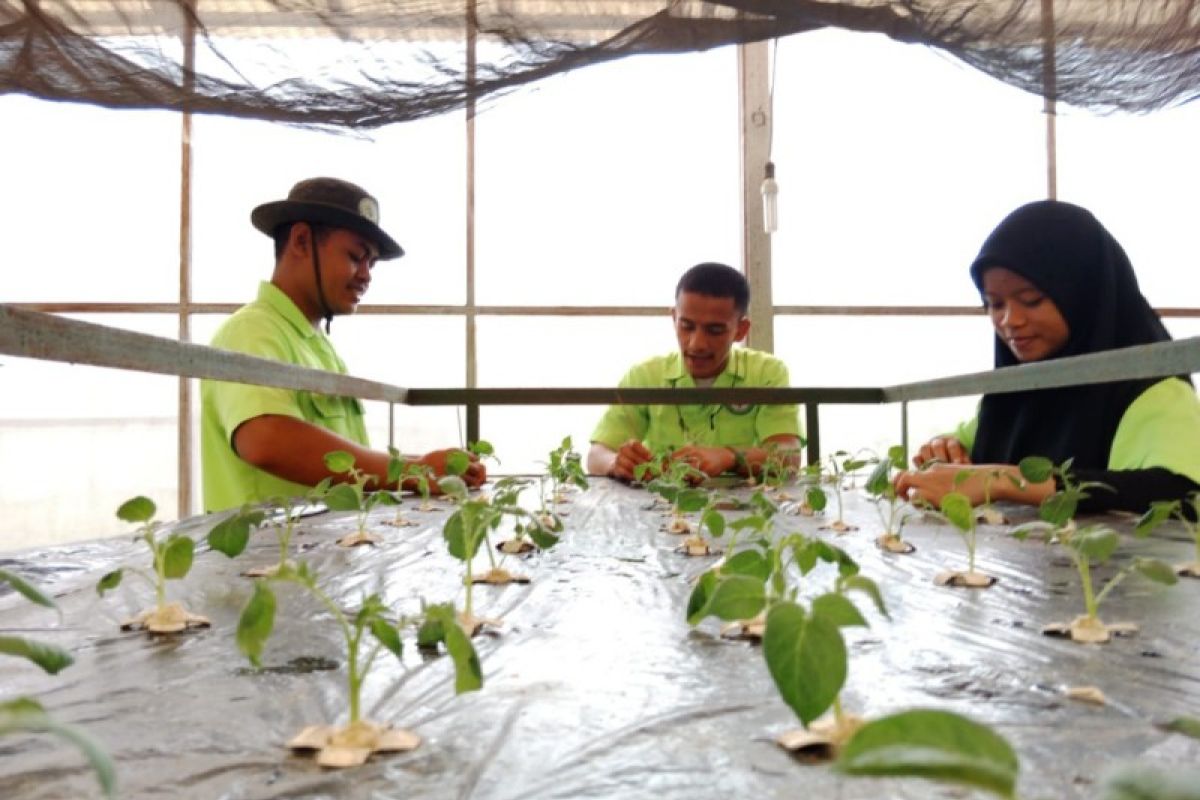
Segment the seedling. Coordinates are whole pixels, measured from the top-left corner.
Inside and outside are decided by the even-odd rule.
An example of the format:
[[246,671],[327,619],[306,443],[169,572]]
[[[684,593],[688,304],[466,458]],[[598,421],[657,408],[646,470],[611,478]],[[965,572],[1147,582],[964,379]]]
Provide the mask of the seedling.
[[832,530],[839,534],[844,534],[858,528],[847,524],[844,520],[844,515],[842,495],[842,485],[843,481],[860,469],[867,465],[868,461],[844,451],[837,451],[828,457],[829,470],[825,473],[827,481],[833,486],[837,508],[837,519],[829,525],[824,527]]
[[[518,505],[519,494],[526,484],[522,481],[497,485],[497,490],[492,497],[480,496],[470,499],[464,482],[458,476],[448,476],[439,481],[439,488],[459,507],[446,520],[443,532],[450,554],[464,563],[465,608],[458,616],[458,623],[467,634],[473,636],[485,625],[499,626],[498,620],[475,617],[473,602],[473,586],[477,583],[504,584],[512,582],[527,583],[530,579],[526,576],[511,573],[497,565],[489,539],[490,532],[496,529],[506,517],[514,517],[537,546],[546,549],[558,542],[557,533],[544,527],[536,516]],[[489,571],[477,576],[473,568],[474,558],[484,543],[490,566]]]
[[[1138,535],[1147,535],[1161,524],[1171,518],[1177,519],[1193,538],[1195,549],[1193,560],[1173,565],[1177,575],[1194,578],[1200,578],[1200,492],[1192,492],[1185,501],[1161,501],[1153,503],[1150,508],[1140,519],[1137,524]],[[1191,506],[1191,515],[1185,512],[1185,502]]]
[[[937,585],[967,588],[988,588],[996,582],[996,578],[976,570],[977,521],[970,499],[960,492],[950,492],[943,497],[940,504],[940,516],[951,524],[962,537],[967,548],[968,560],[968,568],[966,572],[956,571],[943,571],[936,576],[934,581]],[[971,474],[969,470],[963,470],[956,477],[956,484],[969,478]]]
[[820,485],[822,470],[820,463],[807,465],[802,472],[813,481],[805,490],[805,497],[800,503],[789,507],[791,513],[803,516],[813,516],[824,511],[827,506],[828,498],[825,492]]
[[[698,509],[700,516],[696,530],[680,546],[677,551],[689,556],[702,556],[720,554],[720,549],[715,546],[711,540],[723,536],[727,526],[725,518],[718,508],[725,503],[718,495],[700,490],[690,489],[683,492],[700,492],[706,496],[706,502]],[[686,503],[690,500],[681,493],[676,498],[676,506]],[[710,535],[705,538],[705,530]],[[684,510],[691,507],[685,505]]]
[[[506,555],[519,555],[532,552],[540,547],[546,548],[555,545],[564,527],[559,515],[545,511],[545,506],[532,520],[519,516],[514,523],[512,536],[498,543],[495,549]],[[493,488],[492,499],[493,504],[506,507],[517,505],[519,496],[530,483],[511,476],[497,480]]]
[[889,448],[886,457],[877,460],[876,465],[866,483],[866,491],[872,496],[883,527],[883,532],[876,540],[876,545],[886,552],[906,554],[915,552],[915,546],[902,538],[902,529],[911,516],[905,503],[897,496],[893,483],[893,471],[904,470],[906,466],[906,456],[903,446],[897,445]]
[[[765,449],[766,455],[762,464],[758,479],[773,495],[780,502],[791,501],[793,498],[785,492],[783,487],[797,477],[798,469],[795,463],[796,456],[794,450],[781,448],[775,443],[768,443]],[[754,477],[751,473],[750,482],[754,486]]]
[[[1117,572],[1096,592],[1093,588],[1091,568],[1107,561],[1119,546],[1120,538],[1117,532],[1103,525],[1091,525],[1076,529],[1073,519],[1079,500],[1086,496],[1086,490],[1099,484],[1085,482],[1077,484],[1072,479],[1069,460],[1059,468],[1043,457],[1029,457],[1020,461],[1019,468],[1023,477],[1034,482],[1042,482],[1057,474],[1064,488],[1044,500],[1039,508],[1040,521],[1018,527],[1010,534],[1022,540],[1033,534],[1040,534],[1047,544],[1064,546],[1079,574],[1085,603],[1085,613],[1068,623],[1055,623],[1043,627],[1042,632],[1048,635],[1066,636],[1075,641],[1089,643],[1107,643],[1113,635],[1131,634],[1138,629],[1135,623],[1104,624],[1099,617],[1099,610],[1103,601],[1124,578],[1135,572],[1155,582],[1170,585],[1178,582],[1174,570],[1162,560],[1138,557]],[[1149,534],[1151,526],[1138,525],[1134,534],[1141,538]]]
[[664,473],[647,484],[648,490],[661,497],[671,506],[671,520],[664,528],[667,532],[682,535],[693,534],[693,527],[684,515],[704,509],[708,503],[708,493],[704,490],[691,485],[702,473],[686,462],[676,461],[670,464]]
[[350,482],[331,485],[324,494],[323,501],[331,511],[354,511],[357,515],[357,531],[336,540],[339,546],[348,547],[378,543],[382,539],[366,530],[367,520],[374,507],[379,504],[394,505],[399,501],[392,493],[384,489],[368,492],[366,487],[376,479],[356,467],[354,456],[345,451],[332,451],[324,456],[325,465],[332,473],[349,475]]
[[[153,557],[153,574],[133,567],[129,569],[149,582],[154,587],[156,601],[155,606],[122,623],[121,630],[144,629],[152,633],[172,633],[191,628],[208,627],[211,623],[207,618],[189,612],[179,603],[166,601],[166,580],[184,578],[190,570],[193,561],[194,541],[181,533],[172,533],[160,540],[155,533],[161,524],[153,520],[157,507],[149,498],[139,496],[122,503],[116,515],[125,522],[142,523],[137,532],[150,549]],[[97,592],[101,595],[121,584],[124,572],[124,568],[105,574],[97,584]]]
[[[766,618],[762,652],[779,692],[806,729],[783,734],[777,742],[792,751],[803,749],[830,754],[842,746],[863,722],[843,710],[839,697],[848,672],[848,654],[840,628],[868,624],[847,594],[855,589],[869,595],[882,615],[887,613],[876,583],[859,574],[858,566],[847,553],[825,542],[794,533],[773,542],[764,538],[757,543],[757,548],[741,552],[719,567],[702,575],[688,601],[687,618],[692,625],[711,615],[726,620],[743,620],[765,612]],[[838,574],[833,590],[816,597],[807,608],[799,601],[799,586],[791,582],[796,574],[807,576],[820,562],[836,565]],[[816,722],[829,709],[833,711],[832,719]]]
[[[587,475],[583,468],[580,454],[573,449],[571,436],[566,436],[558,447],[550,452],[547,464],[547,477],[551,484],[551,505],[567,503],[566,489],[571,486],[586,490],[588,486]],[[542,501],[543,512],[547,509],[544,495]]]
[[[274,627],[276,599],[268,581],[286,581],[300,586],[321,603],[340,625],[345,646],[347,668],[349,719],[345,726],[309,725],[287,743],[294,750],[315,751],[317,763],[326,767],[346,767],[362,765],[373,753],[407,751],[419,746],[421,739],[415,733],[366,720],[361,715],[361,692],[367,677],[381,650],[386,649],[401,660],[403,651],[401,630],[409,624],[420,624],[426,619],[440,619],[441,607],[427,608],[423,620],[394,619],[378,593],[365,597],[357,611],[351,614],[344,611],[318,586],[315,573],[303,561],[295,566],[286,563],[272,578],[256,581],[254,593],[242,613],[237,629],[237,645],[255,667],[261,667],[261,656]],[[453,625],[441,625],[440,633],[454,664],[456,674],[455,693],[477,690],[482,684],[482,675],[478,658],[468,638]],[[363,641],[368,630],[374,640],[373,647]]]

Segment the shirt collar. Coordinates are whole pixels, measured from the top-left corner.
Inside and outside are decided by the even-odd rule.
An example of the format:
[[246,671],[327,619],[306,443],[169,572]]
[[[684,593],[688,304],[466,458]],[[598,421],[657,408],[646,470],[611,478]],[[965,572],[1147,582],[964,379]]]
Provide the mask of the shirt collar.
[[299,334],[305,338],[317,337],[320,333],[303,314],[295,303],[278,287],[269,281],[261,281],[259,287],[257,300],[275,311],[294,327]]
[[[713,386],[723,386],[732,385],[735,378],[737,382],[744,382],[746,378],[747,365],[742,348],[734,347],[730,352],[725,368],[714,382]],[[676,351],[668,355],[664,368],[664,377],[675,386],[681,382],[687,385],[694,385],[694,380],[686,370],[680,353]]]

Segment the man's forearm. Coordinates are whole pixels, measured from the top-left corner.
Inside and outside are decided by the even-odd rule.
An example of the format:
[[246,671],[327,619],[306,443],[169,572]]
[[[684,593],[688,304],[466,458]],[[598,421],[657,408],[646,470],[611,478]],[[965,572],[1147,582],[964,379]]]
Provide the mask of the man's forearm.
[[248,420],[235,431],[233,441],[235,452],[246,462],[279,478],[312,487],[327,477],[333,477],[335,481],[346,480],[347,475],[331,473],[324,464],[324,454],[338,450],[349,452],[354,458],[356,468],[376,478],[369,488],[381,488],[385,484],[389,458],[388,454],[370,449],[314,424],[290,417],[278,415],[265,415]]

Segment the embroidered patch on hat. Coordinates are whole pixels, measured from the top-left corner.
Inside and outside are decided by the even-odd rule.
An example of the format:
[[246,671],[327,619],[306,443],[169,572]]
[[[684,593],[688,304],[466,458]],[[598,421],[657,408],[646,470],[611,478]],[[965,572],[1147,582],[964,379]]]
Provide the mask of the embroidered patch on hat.
[[377,202],[374,198],[367,196],[359,200],[358,207],[359,215],[378,225],[379,217],[379,211]]

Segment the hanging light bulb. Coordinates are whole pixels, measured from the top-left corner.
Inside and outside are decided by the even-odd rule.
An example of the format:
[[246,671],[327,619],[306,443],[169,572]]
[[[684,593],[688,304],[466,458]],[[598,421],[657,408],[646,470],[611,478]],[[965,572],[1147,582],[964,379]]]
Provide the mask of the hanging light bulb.
[[764,231],[769,234],[778,230],[778,185],[775,179],[775,166],[773,162],[767,161],[765,168],[765,176],[761,186],[761,190],[763,201],[763,217]]

